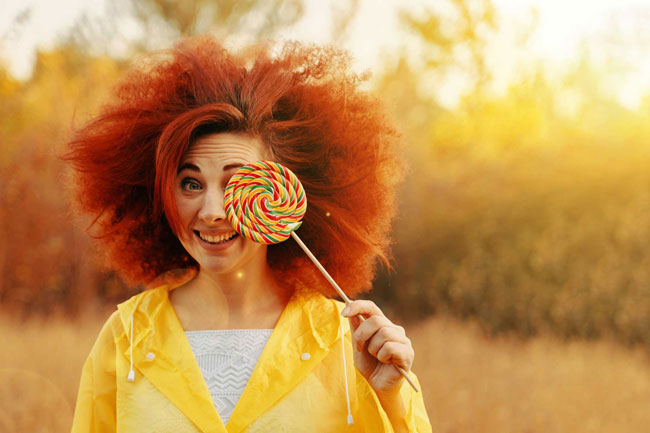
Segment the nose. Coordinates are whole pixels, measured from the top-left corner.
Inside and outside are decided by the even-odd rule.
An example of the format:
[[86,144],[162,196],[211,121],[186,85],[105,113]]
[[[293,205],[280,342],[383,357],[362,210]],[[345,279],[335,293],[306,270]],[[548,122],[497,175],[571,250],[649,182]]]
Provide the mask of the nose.
[[202,202],[198,214],[198,218],[202,221],[208,224],[220,221],[226,218],[223,200],[224,194],[219,188],[212,188],[214,189],[209,189],[204,193]]

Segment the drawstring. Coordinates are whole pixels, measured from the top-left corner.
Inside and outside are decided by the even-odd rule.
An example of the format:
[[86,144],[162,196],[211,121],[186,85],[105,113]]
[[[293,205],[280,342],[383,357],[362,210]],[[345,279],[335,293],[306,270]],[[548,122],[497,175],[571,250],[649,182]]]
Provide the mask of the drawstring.
[[130,341],[130,370],[128,374],[128,378],[127,378],[129,382],[133,382],[135,378],[135,374],[133,368],[133,314],[132,313],[131,318]]
[[343,323],[344,322],[340,321],[340,325],[342,348],[342,355],[344,376],[346,396],[347,406],[348,411],[347,420],[347,425],[353,425],[354,421],[351,413],[350,404],[350,398],[349,393],[347,373],[345,353],[344,335],[343,328]]

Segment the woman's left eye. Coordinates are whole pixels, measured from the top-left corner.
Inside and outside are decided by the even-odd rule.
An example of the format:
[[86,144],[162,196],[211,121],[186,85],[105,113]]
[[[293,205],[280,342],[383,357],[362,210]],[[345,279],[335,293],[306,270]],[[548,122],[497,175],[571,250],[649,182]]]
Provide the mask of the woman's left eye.
[[186,191],[200,191],[202,188],[201,184],[195,180],[194,179],[186,178],[181,181],[181,188]]

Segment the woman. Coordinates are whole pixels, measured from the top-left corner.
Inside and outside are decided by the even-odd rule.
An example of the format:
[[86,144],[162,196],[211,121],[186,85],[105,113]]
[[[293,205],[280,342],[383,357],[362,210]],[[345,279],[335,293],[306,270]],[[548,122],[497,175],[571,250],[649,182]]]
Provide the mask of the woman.
[[404,330],[387,319],[374,303],[356,300],[346,306],[327,297],[334,294],[326,281],[292,240],[269,246],[248,241],[233,230],[225,216],[223,197],[226,184],[239,167],[257,160],[276,160],[298,175],[307,193],[308,209],[298,233],[350,297],[369,288],[377,257],[385,263],[390,221],[394,214],[395,188],[402,172],[395,135],[374,99],[359,89],[359,78],[348,73],[348,57],[331,49],[286,44],[279,53],[268,46],[257,46],[233,55],[209,37],[184,40],[173,50],[145,58],[127,74],[99,116],[78,132],[67,155],[76,172],[76,198],[81,210],[93,215],[109,262],[131,283],[163,281],[178,268],[188,270],[182,279],[147,290],[120,304],[101,332],[83,368],[73,427],[73,432],[134,431],[164,431],[246,432],[431,431],[420,394],[413,391],[392,363],[409,371],[415,354]]

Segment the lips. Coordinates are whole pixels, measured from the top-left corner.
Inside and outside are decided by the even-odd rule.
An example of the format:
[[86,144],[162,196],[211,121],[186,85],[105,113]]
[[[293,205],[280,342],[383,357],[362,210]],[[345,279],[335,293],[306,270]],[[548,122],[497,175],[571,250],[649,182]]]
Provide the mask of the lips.
[[227,232],[217,233],[208,233],[196,230],[193,232],[202,240],[211,244],[219,244],[227,242],[233,238],[237,235],[236,231],[232,230]]

